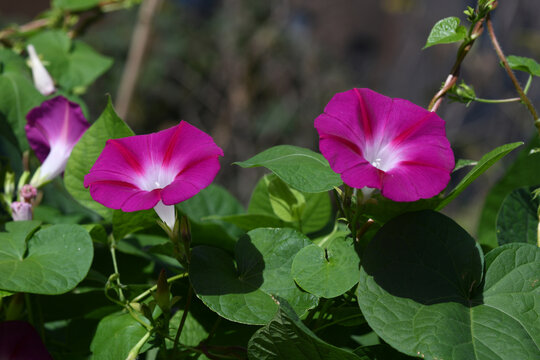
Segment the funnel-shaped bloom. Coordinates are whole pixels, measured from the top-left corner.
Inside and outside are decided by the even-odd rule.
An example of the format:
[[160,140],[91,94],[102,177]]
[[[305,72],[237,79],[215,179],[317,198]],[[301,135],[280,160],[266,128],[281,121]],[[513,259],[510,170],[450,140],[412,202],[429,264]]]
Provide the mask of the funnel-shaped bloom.
[[61,96],[43,102],[40,106],[33,109],[27,114],[27,124],[25,128],[28,140],[31,147],[42,164],[33,177],[31,181],[31,185],[37,188],[62,173],[73,148],[86,130],[90,126],[86,120],[78,104],[69,101]]
[[53,80],[36,53],[34,46],[30,44],[26,47],[29,55],[33,78],[34,84],[36,88],[41,94],[46,96],[51,94],[56,91]]
[[52,360],[52,358],[41,340],[40,336],[36,330],[28,323],[21,321],[8,321],[0,323],[0,359],[5,360],[18,360],[22,359],[45,360]]
[[84,186],[89,188],[92,198],[107,207],[129,212],[154,208],[163,221],[172,229],[175,223],[174,204],[189,199],[212,182],[220,168],[218,157],[223,155],[223,151],[217,146],[209,135],[182,120],[179,125],[156,133],[108,140],[103,151],[84,180]]
[[342,180],[348,185],[355,188],[367,187],[380,189],[383,196],[396,201],[415,201],[419,199],[433,197],[445,188],[450,178],[450,174],[454,166],[454,156],[445,133],[445,122],[434,113],[426,110],[406,100],[389,98],[368,89],[354,89],[335,95],[328,104],[323,112],[314,122],[320,137],[320,151],[329,162],[332,169],[341,175]]

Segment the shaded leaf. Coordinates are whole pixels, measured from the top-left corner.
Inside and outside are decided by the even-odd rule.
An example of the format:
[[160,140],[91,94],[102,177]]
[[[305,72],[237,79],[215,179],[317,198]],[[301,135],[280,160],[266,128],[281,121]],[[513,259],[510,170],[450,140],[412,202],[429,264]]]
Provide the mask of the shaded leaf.
[[320,339],[309,329],[300,320],[288,303],[284,301],[280,301],[279,310],[273,319],[265,326],[257,331],[250,340],[248,344],[248,359],[267,360],[289,359],[302,360],[360,360],[360,358],[351,352],[339,348],[327,343]]
[[501,179],[492,187],[487,196],[481,214],[478,227],[478,240],[482,245],[494,248],[498,246],[496,232],[496,219],[501,205],[506,196],[512,191],[520,187],[537,185],[540,178],[540,153],[530,153],[530,150],[540,146],[540,139],[536,134],[526,148],[521,150],[516,160],[509,168]]
[[540,204],[540,198],[533,198],[532,192],[534,188],[522,188],[512,191],[504,200],[498,214],[497,221],[497,240],[500,245],[516,242],[528,243],[534,245],[538,244],[538,230],[539,222],[538,211]]
[[270,229],[262,228],[250,231],[235,244],[235,259],[221,249],[207,246],[198,246],[193,249],[189,273],[193,287],[198,297],[211,309],[224,318],[237,322],[249,324],[265,324],[272,319],[278,308],[276,297],[281,297],[289,301],[295,310],[302,314],[317,304],[318,297],[301,291],[296,285],[291,275],[291,265],[294,257],[300,249],[310,244],[309,239],[292,229]]
[[540,315],[540,303],[533,301],[539,294],[540,249],[527,244],[508,244],[486,255],[484,275],[482,251],[476,242],[460,227],[450,219],[439,213],[423,211],[403,215],[388,222],[377,234],[364,253],[360,280],[357,292],[358,301],[363,314],[371,327],[385,341],[403,353],[424,358],[487,360],[499,360],[516,358],[532,360],[538,358],[540,339],[540,325],[537,320]]

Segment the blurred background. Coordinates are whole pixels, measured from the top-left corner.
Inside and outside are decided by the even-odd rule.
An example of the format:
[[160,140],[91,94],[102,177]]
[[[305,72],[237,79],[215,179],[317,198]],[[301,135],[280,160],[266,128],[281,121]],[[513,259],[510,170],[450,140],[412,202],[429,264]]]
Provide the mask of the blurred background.
[[[465,21],[463,13],[467,5],[475,7],[476,1],[416,0],[285,0],[263,1],[241,0],[159,0],[157,9],[150,18],[152,26],[140,68],[126,74],[133,84],[128,90],[120,88],[132,37],[140,15],[140,6],[106,14],[80,37],[101,53],[114,58],[114,66],[84,94],[93,122],[105,107],[106,94],[110,94],[125,119],[138,135],[173,126],[183,119],[210,133],[225,152],[217,182],[225,187],[247,205],[253,186],[265,170],[240,168],[230,163],[244,160],[269,147],[281,144],[290,144],[318,150],[318,140],[313,121],[334,94],[355,87],[367,87],[391,97],[405,98],[425,108],[446,78],[454,62],[457,45],[441,45],[422,50],[432,26],[443,17],[456,16]],[[447,132],[457,158],[478,160],[485,153],[502,144],[531,138],[535,131],[531,117],[524,107],[518,103],[491,105],[476,103],[467,106],[445,99],[438,113],[447,123]],[[512,54],[540,59],[540,2],[536,0],[500,1],[493,15],[496,34],[507,55]],[[485,33],[474,45],[461,70],[461,78],[474,87],[479,98],[507,98],[516,96],[510,82],[500,64]],[[489,170],[444,211],[473,234],[486,191],[500,176],[511,159],[511,155],[503,163]],[[33,19],[49,7],[49,0],[1,0],[0,5],[0,28],[16,23],[22,24]],[[535,105],[540,108],[540,87],[534,80],[529,95]],[[132,92],[131,100],[119,102],[127,91]],[[467,171],[461,169],[452,181],[457,182]],[[520,72],[518,76],[523,85],[528,77]]]

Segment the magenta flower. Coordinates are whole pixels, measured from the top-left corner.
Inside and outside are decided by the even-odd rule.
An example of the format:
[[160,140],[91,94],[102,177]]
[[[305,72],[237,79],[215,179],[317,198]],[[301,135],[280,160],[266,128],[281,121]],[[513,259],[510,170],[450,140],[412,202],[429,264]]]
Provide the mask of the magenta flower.
[[92,198],[107,207],[129,212],[154,208],[162,220],[172,229],[175,223],[174,205],[192,197],[212,182],[220,167],[218,157],[223,155],[223,151],[217,146],[209,135],[182,120],[179,125],[156,133],[108,140],[103,151],[84,180],[84,186],[89,188]]
[[37,188],[61,174],[64,170],[68,159],[73,148],[86,130],[90,126],[86,120],[78,104],[69,101],[60,95],[44,102],[38,107],[32,109],[26,116],[28,121],[25,127],[28,141],[42,165],[36,172],[32,178],[30,184]]
[[329,162],[332,169],[340,175],[345,184],[355,188],[367,187],[380,189],[383,196],[395,201],[411,201],[433,197],[443,190],[449,181],[451,172],[454,166],[454,156],[445,133],[445,122],[434,113],[426,110],[406,100],[388,98],[369,89],[354,89],[334,95],[323,112],[314,122],[320,137],[320,151]]

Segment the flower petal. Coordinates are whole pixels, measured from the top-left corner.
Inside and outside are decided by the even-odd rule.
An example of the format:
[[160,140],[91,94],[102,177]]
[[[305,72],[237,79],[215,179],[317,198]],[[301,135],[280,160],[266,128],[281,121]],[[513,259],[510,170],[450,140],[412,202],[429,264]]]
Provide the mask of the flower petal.
[[28,121],[25,129],[30,146],[34,151],[40,161],[44,162],[52,147],[56,144],[62,144],[70,154],[72,149],[89,126],[78,104],[71,102],[62,96],[58,96],[42,103],[41,106],[34,108],[28,113],[26,117]]
[[173,182],[162,190],[161,196],[165,205],[172,205],[186,200],[192,197],[208,186],[213,180],[220,169],[220,165],[217,157],[211,157],[200,161],[193,163],[179,174]]
[[341,174],[342,180],[348,185],[356,188],[373,187],[380,189],[384,196],[397,201],[413,201],[434,196],[444,189],[449,180],[449,175],[454,166],[454,157],[445,133],[445,122],[436,115],[404,99],[392,99],[368,89],[354,89],[336,94],[325,108],[325,112],[315,119],[315,125],[320,137],[320,150],[334,171]]
[[210,136],[183,120],[178,126],[152,134],[109,140],[84,181],[84,186],[89,188],[93,199],[107,207],[129,211],[148,209],[155,206],[162,200],[163,205],[173,205],[192,197],[212,182],[220,168],[218,157],[223,155],[223,151],[215,144]]

